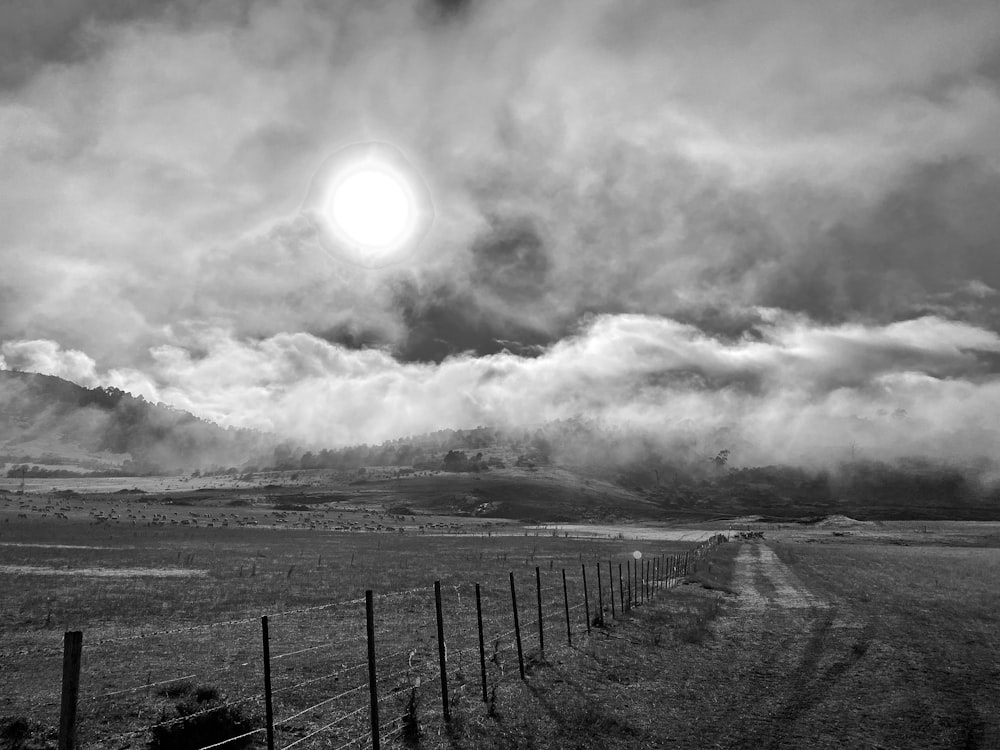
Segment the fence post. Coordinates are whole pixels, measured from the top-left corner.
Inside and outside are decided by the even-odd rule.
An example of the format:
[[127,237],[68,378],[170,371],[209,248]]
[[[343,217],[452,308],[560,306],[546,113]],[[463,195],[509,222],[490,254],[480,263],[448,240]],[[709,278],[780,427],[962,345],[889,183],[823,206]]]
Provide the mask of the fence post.
[[613,582],[613,570],[611,561],[609,559],[609,586],[611,605],[613,619],[617,618],[615,606],[615,602]]
[[618,565],[619,589],[620,609],[624,617],[625,607],[625,590],[622,576],[623,572],[621,562]]
[[633,589],[634,603],[637,607],[640,603],[641,589],[641,582],[639,569],[641,561],[638,560],[633,563]]
[[75,750],[77,746],[76,741],[76,721],[79,691],[81,662],[82,658],[82,631],[67,631],[64,635],[64,646],[62,684],[58,746],[59,750]]
[[638,588],[637,598],[640,604],[643,604],[647,601],[646,592],[647,560],[644,558],[637,562],[637,590]]
[[650,561],[644,557],[640,566],[640,576],[642,603],[646,603],[649,599],[648,590],[649,575]]
[[270,660],[269,635],[268,617],[264,614],[261,618],[262,634],[262,643],[264,674],[265,708],[266,733],[268,750],[274,750],[274,728],[272,694]]
[[376,667],[374,618],[373,609],[373,590],[365,590],[368,667],[370,701],[370,719],[372,738],[372,750],[380,750],[378,702]]
[[476,582],[475,587],[479,646],[481,668],[482,698],[484,702],[488,702],[485,652],[480,589],[480,584]]
[[442,698],[443,716],[446,723],[450,722],[450,712],[448,698],[448,690],[446,664],[446,657],[445,642],[443,628],[443,618],[441,592],[440,581],[435,581],[434,587],[439,657],[439,665],[441,681],[441,692]]
[[628,609],[630,610],[634,607],[633,601],[632,570],[631,559],[626,559],[626,568],[627,598]]
[[581,565],[582,569],[584,595],[585,613],[587,629],[587,633],[590,634],[591,630],[591,619],[589,613],[589,596],[586,573],[586,565]]
[[510,572],[510,584],[512,605],[515,630],[520,676],[523,681],[525,678],[522,644],[518,613],[515,585],[514,576],[513,572]]
[[540,657],[543,662],[545,658],[544,653],[544,631],[542,601],[540,575],[540,568],[536,566],[536,587],[537,601],[538,621],[539,641]]
[[564,597],[564,602],[566,625],[568,646],[572,646],[572,638],[570,620],[568,598],[568,593],[565,569],[562,569],[562,577]]
[[596,566],[597,572],[599,615],[599,623],[602,628],[604,625],[603,590],[601,575],[601,567],[599,562]]

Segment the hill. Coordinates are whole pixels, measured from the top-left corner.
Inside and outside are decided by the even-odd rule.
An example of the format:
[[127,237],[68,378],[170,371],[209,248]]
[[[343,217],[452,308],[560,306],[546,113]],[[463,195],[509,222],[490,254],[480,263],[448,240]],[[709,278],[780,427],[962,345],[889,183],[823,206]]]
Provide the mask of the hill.
[[226,429],[188,413],[163,404],[154,404],[116,388],[86,388],[54,376],[5,370],[0,372],[0,462],[13,466],[28,465],[36,467],[32,472],[48,472],[47,476],[86,472],[119,472],[125,474],[178,473],[183,470],[221,466],[239,466],[271,453],[276,439],[255,431]]

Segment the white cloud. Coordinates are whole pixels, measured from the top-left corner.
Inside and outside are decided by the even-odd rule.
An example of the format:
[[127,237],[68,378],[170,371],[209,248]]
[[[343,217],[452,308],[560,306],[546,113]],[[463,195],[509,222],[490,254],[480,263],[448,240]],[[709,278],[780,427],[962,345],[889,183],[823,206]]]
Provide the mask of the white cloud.
[[17,340],[5,342],[0,346],[2,369],[8,369],[33,372],[60,377],[86,387],[93,387],[99,384],[95,361],[83,352],[71,349],[62,349],[57,342],[41,339],[34,340]]
[[682,435],[708,450],[730,447],[739,463],[841,459],[851,447],[877,457],[987,455],[1000,449],[1000,437],[991,420],[1000,404],[1000,380],[982,375],[978,354],[1000,351],[1000,337],[988,331],[933,317],[884,326],[814,326],[804,319],[780,316],[761,327],[759,336],[732,341],[711,337],[690,326],[647,315],[598,316],[587,329],[554,345],[534,360],[505,353],[487,357],[455,356],[438,365],[402,363],[380,350],[348,350],[305,334],[281,334],[257,341],[240,341],[221,330],[202,331],[190,342],[153,349],[150,369],[115,370],[106,376],[110,383],[229,425],[260,428],[316,445],[367,443],[443,428],[488,424],[518,426],[583,415],[612,426],[656,436],[666,444]]

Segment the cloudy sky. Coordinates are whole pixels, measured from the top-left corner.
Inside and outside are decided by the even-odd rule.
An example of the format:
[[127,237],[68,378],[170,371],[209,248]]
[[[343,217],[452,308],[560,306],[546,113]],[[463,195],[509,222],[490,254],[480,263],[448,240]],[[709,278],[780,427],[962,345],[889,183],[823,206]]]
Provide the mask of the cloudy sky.
[[[707,454],[728,446],[736,463],[843,457],[852,447],[876,455],[1000,455],[1000,149],[1000,6],[993,0],[677,0],[444,1],[39,0],[0,5],[0,366],[57,374],[85,385],[114,385],[227,424],[256,427],[323,444],[369,442],[445,427],[526,424],[581,414],[667,436],[680,429],[696,433]],[[420,244],[371,269],[332,249],[302,209],[323,164],[350,145],[371,140],[396,148],[430,193],[434,220]]]

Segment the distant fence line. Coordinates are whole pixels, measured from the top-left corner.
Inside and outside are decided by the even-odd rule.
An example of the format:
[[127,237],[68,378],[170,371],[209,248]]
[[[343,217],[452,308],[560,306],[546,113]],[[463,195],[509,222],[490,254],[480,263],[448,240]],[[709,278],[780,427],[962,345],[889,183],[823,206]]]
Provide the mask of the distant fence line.
[[[428,594],[426,586],[377,596],[369,589],[363,598],[295,609],[268,615],[107,638],[91,643],[87,649],[114,647],[121,650],[151,638],[241,626],[258,628],[259,655],[238,652],[225,667],[158,680],[150,673],[143,684],[100,691],[81,700],[81,678],[84,650],[83,631],[65,632],[63,642],[58,745],[61,750],[76,750],[81,704],[89,715],[103,719],[93,705],[99,701],[111,704],[106,713],[125,716],[126,710],[115,701],[197,679],[254,671],[259,691],[235,700],[221,699],[199,710],[167,718],[161,707],[160,721],[136,729],[88,738],[87,746],[126,748],[143,734],[159,735],[178,725],[193,723],[209,715],[249,704],[264,709],[262,726],[245,727],[231,736],[213,738],[197,750],[214,750],[262,734],[269,750],[276,750],[278,733],[299,735],[279,746],[286,750],[336,730],[344,742],[333,750],[365,745],[380,750],[381,744],[415,730],[416,693],[435,684],[440,695],[440,716],[449,725],[454,702],[475,682],[477,700],[490,704],[507,671],[504,659],[515,650],[519,679],[526,680],[526,641],[537,644],[538,660],[545,661],[546,644],[572,646],[574,638],[604,627],[607,608],[613,620],[651,600],[697,568],[700,560],[728,537],[720,533],[683,554],[581,564],[579,578],[562,568],[554,585],[543,586],[541,567],[535,567],[533,586],[519,588],[514,572],[508,574],[509,592],[487,591],[476,582],[463,603],[462,586],[442,587],[440,580],[433,583],[433,616],[422,597]],[[318,643],[272,655],[272,625],[283,618],[324,612],[337,616],[364,605],[364,626],[356,619],[314,624]],[[277,686],[273,669],[296,657],[305,657],[300,667],[288,666],[285,672],[317,668],[316,652],[334,649],[353,658],[333,671]],[[377,605],[389,604],[395,617],[409,617],[406,636],[393,638],[394,652],[380,653],[387,639],[379,635]],[[335,689],[306,706],[302,690],[333,683]],[[394,696],[402,712],[385,721],[383,708]],[[333,710],[324,719],[304,726],[305,718],[324,708]],[[445,615],[444,596],[453,594],[456,600]],[[279,696],[286,715],[275,717]],[[509,616],[512,629],[504,631],[502,621]],[[223,639],[224,647],[232,647],[236,639]],[[6,653],[21,656],[35,650]],[[299,631],[308,631],[310,626],[300,623]],[[484,598],[492,605],[492,613],[484,605]],[[464,639],[467,648],[455,647]]]

